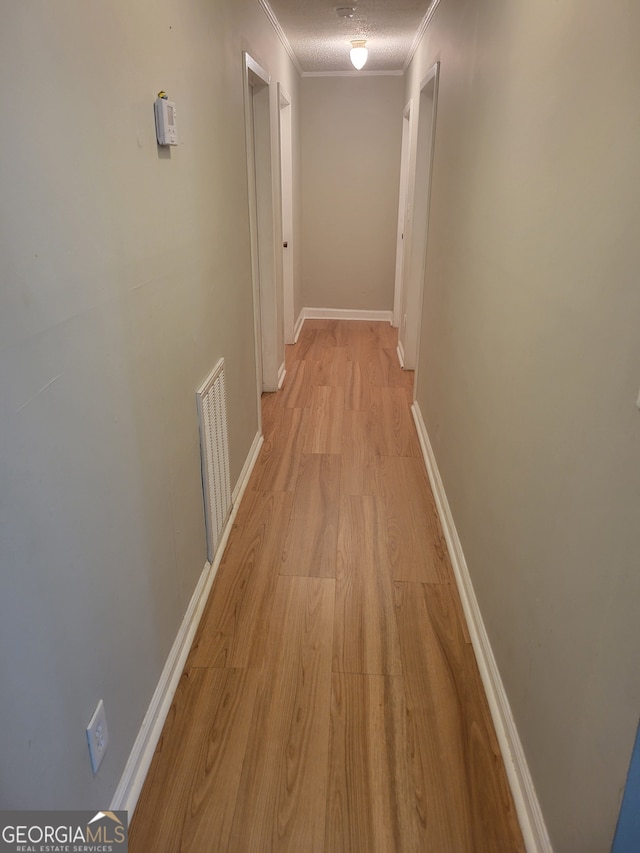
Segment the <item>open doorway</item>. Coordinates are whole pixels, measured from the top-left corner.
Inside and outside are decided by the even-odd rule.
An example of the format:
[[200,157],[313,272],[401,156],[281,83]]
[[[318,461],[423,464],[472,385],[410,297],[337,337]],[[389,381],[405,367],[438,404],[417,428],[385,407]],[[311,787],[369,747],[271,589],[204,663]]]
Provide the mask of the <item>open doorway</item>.
[[[405,108],[403,115],[399,200],[397,238],[396,263],[393,316],[393,325],[399,328],[402,321],[404,264],[405,258],[405,232],[408,236],[409,223],[408,218],[410,163],[411,119],[411,100]],[[399,341],[398,353],[401,362],[404,366],[404,355]]]
[[278,351],[277,319],[278,305],[276,288],[271,141],[270,84],[269,74],[248,54],[244,52],[245,116],[252,270],[258,406],[260,412],[260,396],[263,391],[277,391],[279,366]]
[[291,101],[279,82],[278,88],[280,144],[281,190],[282,242],[283,298],[283,319],[285,344],[294,344],[294,255],[295,247],[293,243],[293,169]]
[[405,225],[404,257],[402,283],[401,315],[399,329],[399,347],[404,365],[408,369],[416,370],[422,311],[422,299],[425,282],[425,270],[429,217],[429,210],[439,71],[439,63],[435,63],[421,84],[418,112],[418,123],[413,172],[413,179],[410,183],[410,196],[408,204]]

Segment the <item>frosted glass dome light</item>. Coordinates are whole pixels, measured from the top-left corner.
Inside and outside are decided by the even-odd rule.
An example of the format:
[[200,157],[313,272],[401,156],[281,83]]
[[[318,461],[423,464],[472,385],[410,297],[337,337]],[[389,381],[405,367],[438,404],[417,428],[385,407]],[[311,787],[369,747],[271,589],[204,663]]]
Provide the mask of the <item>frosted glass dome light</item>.
[[366,40],[362,39],[360,40],[355,40],[351,41],[350,59],[352,63],[357,70],[361,70],[364,66],[367,60],[368,55],[368,51],[365,46]]

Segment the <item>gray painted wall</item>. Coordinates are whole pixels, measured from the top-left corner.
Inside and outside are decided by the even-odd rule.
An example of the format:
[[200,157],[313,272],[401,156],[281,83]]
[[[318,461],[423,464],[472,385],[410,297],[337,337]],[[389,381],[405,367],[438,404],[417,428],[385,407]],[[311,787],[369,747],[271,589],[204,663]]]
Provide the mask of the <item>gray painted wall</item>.
[[437,58],[441,68],[418,394],[483,615],[557,853],[599,853],[610,848],[639,715],[640,585],[640,413],[635,405],[640,381],[639,289],[640,151],[638,104],[640,10],[629,3],[604,8],[594,0],[521,4],[490,0],[480,6],[467,0],[443,0],[409,70],[406,95],[416,97],[421,79]]
[[[197,0],[187,4],[161,0],[152,7],[120,0],[68,0],[64,4],[6,4],[0,36],[0,70],[5,108],[12,116],[4,130],[0,163],[0,680],[0,805],[5,808],[107,808],[205,561],[195,390],[221,355],[227,360],[232,480],[235,484],[257,430],[256,394],[241,51],[246,48],[298,100],[298,77],[262,10],[251,0]],[[180,144],[169,153],[157,150],[152,103],[161,87],[176,101]],[[111,743],[99,775],[92,777],[84,730],[99,699],[104,698]]]
[[302,108],[301,126],[302,250],[302,286],[304,307],[392,310],[393,300],[404,84],[402,77],[367,76],[361,77],[308,77],[301,80]]

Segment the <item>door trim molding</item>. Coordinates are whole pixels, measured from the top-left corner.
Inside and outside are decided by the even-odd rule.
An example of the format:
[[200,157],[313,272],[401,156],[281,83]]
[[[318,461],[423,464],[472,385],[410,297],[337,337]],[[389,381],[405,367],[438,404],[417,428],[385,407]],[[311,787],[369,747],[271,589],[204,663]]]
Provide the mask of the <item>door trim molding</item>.
[[399,332],[399,339],[403,344],[406,367],[417,372],[419,355],[425,284],[428,236],[430,221],[430,202],[435,146],[440,62],[436,61],[419,84],[415,107],[411,114],[410,125],[411,131],[408,201],[404,243]]
[[405,251],[408,235],[408,221],[407,216],[411,190],[410,182],[411,172],[412,110],[413,99],[410,99],[403,110],[402,127],[402,137],[400,175],[400,185],[398,209],[398,219],[396,233],[396,252],[394,290],[393,325],[399,328],[401,323],[404,267],[406,258]]
[[443,530],[465,616],[503,759],[527,853],[553,853],[542,812],[506,693],[484,623],[460,540],[420,408],[416,400],[411,408],[429,478]]
[[274,214],[275,194],[272,151],[272,121],[270,86],[271,76],[248,52],[243,51],[243,78],[250,236],[251,240],[251,267],[254,309],[254,333],[256,340],[257,405],[259,419],[261,416],[260,398],[263,391],[275,391],[277,386],[278,354],[278,330],[277,277],[275,249],[275,227]]
[[260,81],[263,85],[269,86],[271,81],[270,74],[264,69],[259,64],[246,50],[243,55],[246,70],[249,75],[249,85],[259,85]]

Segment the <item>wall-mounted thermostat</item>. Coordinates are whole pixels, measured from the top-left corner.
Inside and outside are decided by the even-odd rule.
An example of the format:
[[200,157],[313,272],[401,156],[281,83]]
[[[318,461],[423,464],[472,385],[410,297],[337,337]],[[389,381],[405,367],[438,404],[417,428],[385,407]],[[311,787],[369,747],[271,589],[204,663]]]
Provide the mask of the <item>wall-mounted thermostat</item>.
[[175,102],[169,101],[166,97],[165,93],[160,93],[154,105],[155,117],[157,140],[159,145],[178,145],[176,122],[176,111]]

